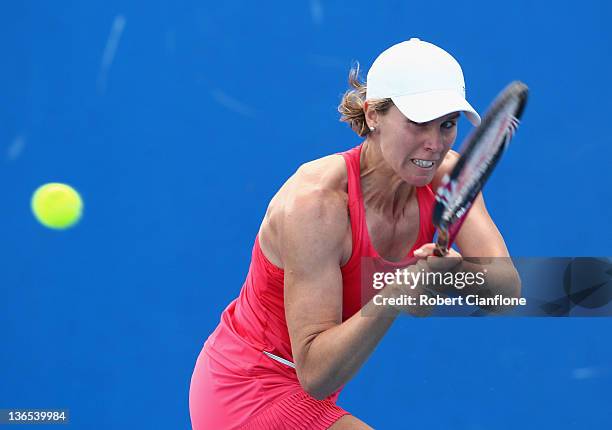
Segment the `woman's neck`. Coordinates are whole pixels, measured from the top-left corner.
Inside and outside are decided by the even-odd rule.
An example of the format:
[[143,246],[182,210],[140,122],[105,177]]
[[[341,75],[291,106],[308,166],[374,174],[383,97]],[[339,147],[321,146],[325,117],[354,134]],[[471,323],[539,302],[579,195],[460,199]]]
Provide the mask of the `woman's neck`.
[[361,186],[364,203],[367,207],[382,215],[390,221],[397,221],[403,216],[406,209],[416,190],[414,186],[407,183],[400,178],[385,161],[380,150],[379,144],[368,139],[362,145],[360,160],[360,170]]

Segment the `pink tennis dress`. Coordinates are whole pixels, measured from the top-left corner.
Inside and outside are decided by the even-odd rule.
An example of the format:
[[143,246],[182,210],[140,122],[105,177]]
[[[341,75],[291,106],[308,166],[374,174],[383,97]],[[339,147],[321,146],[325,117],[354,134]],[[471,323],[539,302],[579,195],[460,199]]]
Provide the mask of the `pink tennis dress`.
[[[189,403],[193,430],[267,429],[315,430],[328,428],[347,412],[336,404],[341,388],[324,400],[316,400],[304,391],[292,366],[293,358],[284,309],[283,270],[272,264],[263,254],[256,236],[253,248],[250,268],[239,295],[223,312],[218,326],[207,340],[197,360],[191,381]],[[379,257],[372,245],[368,233],[360,184],[360,159],[361,145],[342,153],[346,163],[348,178],[348,202],[351,225],[353,251],[349,260],[341,269],[343,281],[343,322],[361,309],[360,262],[362,257]],[[434,228],[431,223],[434,195],[427,185],[417,189],[420,217],[419,235],[416,242],[402,263],[412,259],[414,250],[433,240]]]

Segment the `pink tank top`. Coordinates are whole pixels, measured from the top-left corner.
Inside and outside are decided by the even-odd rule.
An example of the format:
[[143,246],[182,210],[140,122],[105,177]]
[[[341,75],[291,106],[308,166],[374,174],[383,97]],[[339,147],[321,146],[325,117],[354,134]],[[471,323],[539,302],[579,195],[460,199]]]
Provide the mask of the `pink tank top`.
[[[272,264],[263,254],[256,236],[252,252],[250,268],[238,298],[229,304],[222,314],[220,324],[207,340],[204,347],[209,355],[222,363],[227,363],[229,368],[242,369],[250,375],[269,370],[286,373],[291,379],[296,379],[295,371],[290,367],[271,359],[262,352],[265,351],[287,360],[293,361],[290,341],[285,316],[283,294],[284,275],[283,270]],[[348,178],[348,202],[352,235],[352,254],[349,260],[341,269],[343,281],[343,322],[362,308],[360,262],[362,257],[379,257],[369,238],[366,222],[360,183],[360,156],[362,144],[342,154],[346,162]],[[433,240],[434,228],[431,222],[435,197],[429,186],[416,188],[419,208],[420,224],[417,240],[408,254],[398,265],[404,264],[413,257],[413,251]]]

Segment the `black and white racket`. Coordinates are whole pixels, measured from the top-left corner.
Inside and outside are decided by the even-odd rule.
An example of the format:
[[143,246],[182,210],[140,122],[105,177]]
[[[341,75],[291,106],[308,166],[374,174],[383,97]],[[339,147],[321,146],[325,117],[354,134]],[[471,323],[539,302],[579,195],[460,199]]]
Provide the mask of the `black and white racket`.
[[471,207],[474,200],[483,187],[510,141],[519,124],[520,119],[527,101],[528,87],[520,81],[513,81],[496,97],[481,123],[467,138],[463,144],[460,158],[450,174],[444,177],[436,195],[436,203],[433,215],[433,223],[438,230],[438,235],[435,254],[439,256],[446,255],[454,240]]

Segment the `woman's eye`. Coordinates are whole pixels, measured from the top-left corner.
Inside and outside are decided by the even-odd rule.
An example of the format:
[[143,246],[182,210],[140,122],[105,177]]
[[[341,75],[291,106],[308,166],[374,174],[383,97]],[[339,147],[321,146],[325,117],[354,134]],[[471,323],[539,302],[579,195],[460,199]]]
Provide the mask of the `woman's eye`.
[[456,123],[455,121],[444,121],[446,122],[442,123],[442,128],[447,129],[453,129],[451,128],[455,127]]

